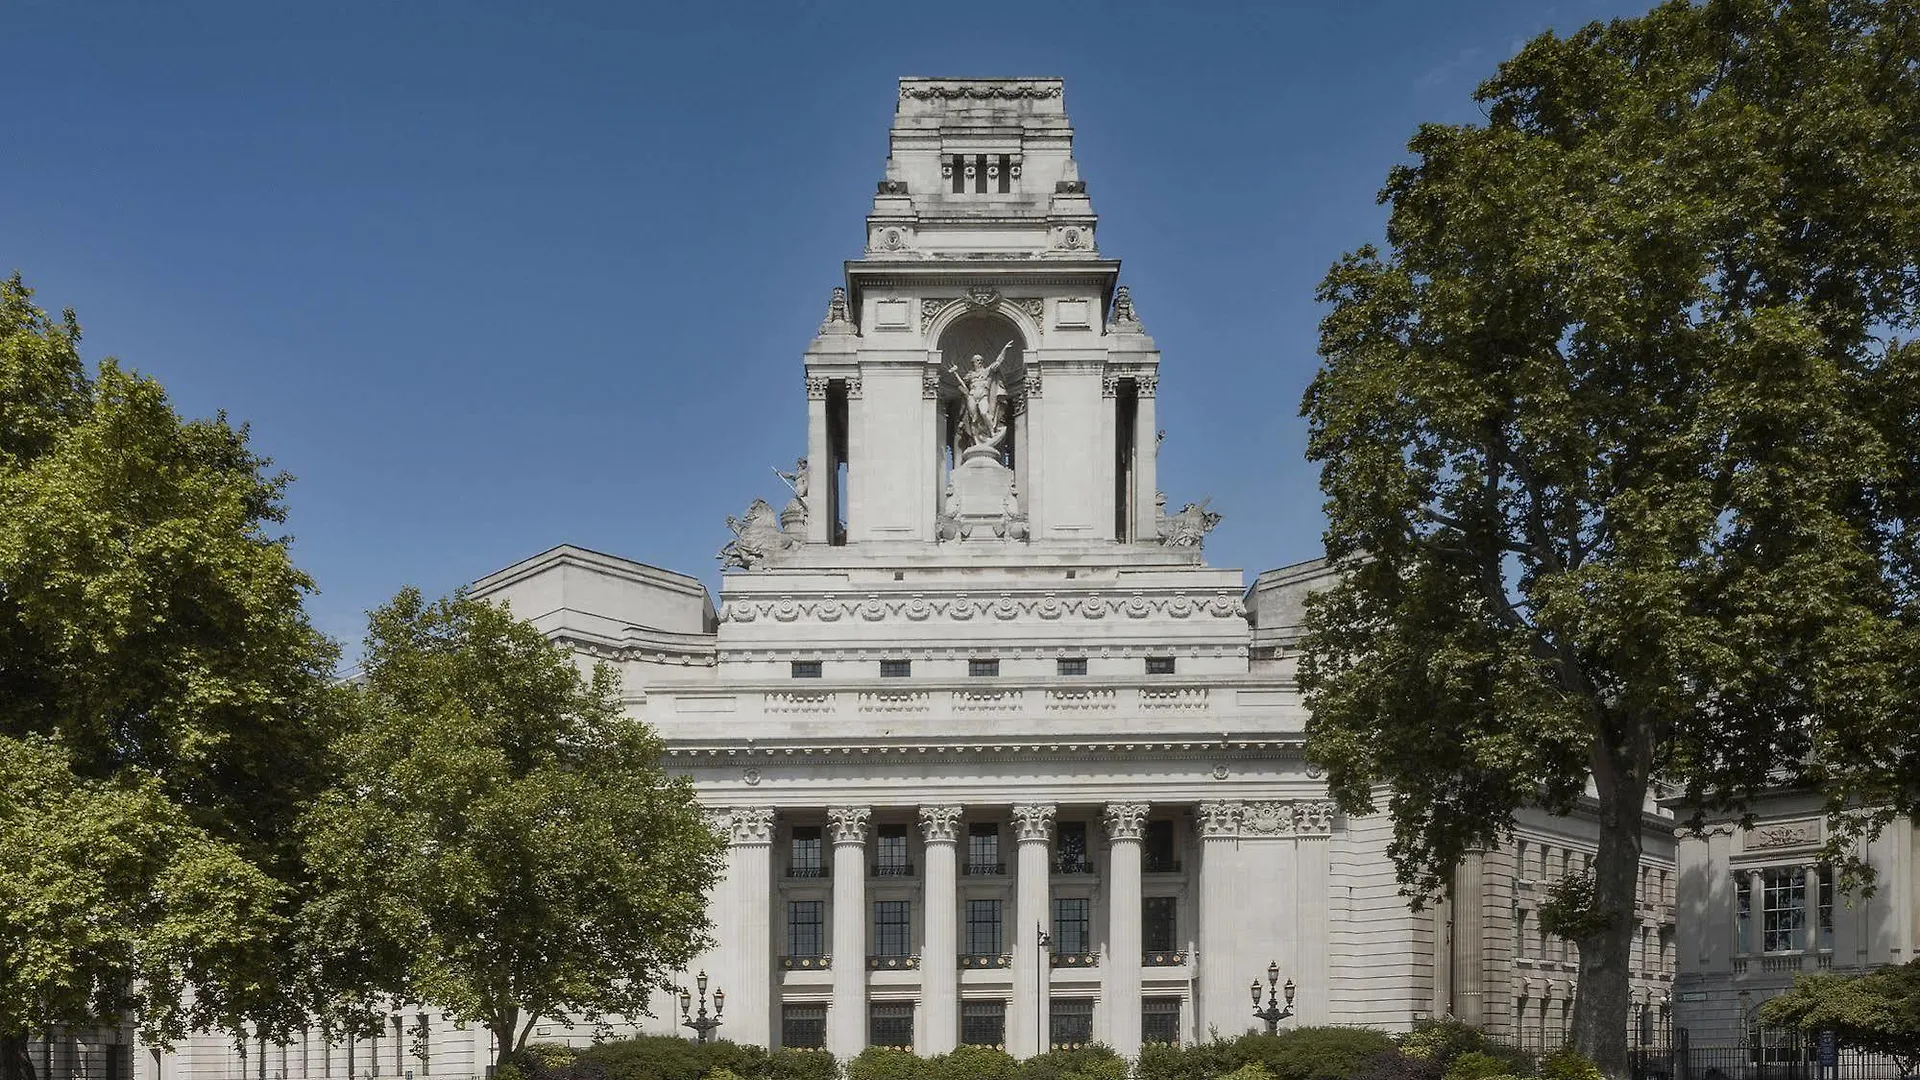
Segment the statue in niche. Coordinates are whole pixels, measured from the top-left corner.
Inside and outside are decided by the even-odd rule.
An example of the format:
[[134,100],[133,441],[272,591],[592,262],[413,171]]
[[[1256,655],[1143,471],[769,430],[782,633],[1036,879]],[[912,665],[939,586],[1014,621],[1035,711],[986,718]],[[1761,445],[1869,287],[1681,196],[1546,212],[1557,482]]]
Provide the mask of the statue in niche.
[[964,373],[955,365],[947,369],[957,378],[964,395],[964,406],[959,418],[959,431],[971,445],[995,447],[1007,432],[1000,418],[1007,398],[1006,382],[996,375],[1013,343],[1010,339],[1000,350],[994,361],[989,365],[978,352],[970,358],[969,367]]
[[735,538],[728,542],[717,555],[723,570],[735,568],[748,570],[799,545],[802,541],[783,529],[772,507],[763,499],[754,499],[743,519],[727,516],[726,523]]

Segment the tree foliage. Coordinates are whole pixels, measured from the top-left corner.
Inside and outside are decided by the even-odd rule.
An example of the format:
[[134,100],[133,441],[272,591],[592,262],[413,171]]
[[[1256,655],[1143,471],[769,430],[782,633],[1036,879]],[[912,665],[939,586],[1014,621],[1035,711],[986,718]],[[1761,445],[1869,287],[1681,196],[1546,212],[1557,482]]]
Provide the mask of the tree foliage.
[[[79,354],[80,327],[72,312],[51,319],[17,274],[0,283],[0,767],[8,774],[0,808],[0,1053],[10,1074],[32,1030],[118,1022],[133,1005],[147,1036],[163,1043],[189,1023],[255,1029],[285,1026],[299,1010],[299,971],[286,934],[299,893],[295,814],[325,776],[333,647],[309,625],[301,606],[312,584],[288,558],[282,499],[287,483],[226,419],[182,420],[159,385],[106,359],[91,373]],[[167,999],[189,985],[195,1000],[187,1009]]]
[[1761,1004],[1759,1018],[1769,1026],[1795,1029],[1811,1036],[1825,1030],[1834,1031],[1837,1043],[1870,1053],[1893,1057],[1903,1075],[1911,1075],[1920,1062],[1920,959],[1902,965],[1883,967],[1860,975],[1829,974],[1796,975],[1793,988]]
[[1629,954],[1641,815],[1656,777],[1708,808],[1738,808],[1789,764],[1820,758],[1851,769],[1854,790],[1888,774],[1882,747],[1920,742],[1899,681],[1914,669],[1910,606],[1920,351],[1891,338],[1914,325],[1920,245],[1920,21],[1912,2],[1708,0],[1530,42],[1477,91],[1486,123],[1421,128],[1380,196],[1390,207],[1386,251],[1365,246],[1339,262],[1323,281],[1322,368],[1303,401],[1327,499],[1327,553],[1343,578],[1310,604],[1301,676],[1310,707],[1309,746],[1347,812],[1369,812],[1382,790],[1396,830],[1390,854],[1415,897],[1442,892],[1461,856],[1509,836],[1518,808],[1591,809],[1600,825],[1591,910],[1606,914],[1582,935],[1574,1043],[1612,1075],[1624,1074]]
[[[707,942],[706,895],[718,875],[722,842],[704,822],[686,778],[669,777],[659,766],[662,744],[646,726],[623,713],[615,672],[601,664],[584,678],[568,654],[506,610],[462,595],[430,604],[411,588],[372,614],[354,726],[336,745],[342,776],[304,818],[307,859],[320,891],[307,916],[315,948],[332,986],[370,989],[432,1004],[488,1026],[502,1055],[517,1053],[541,1016],[646,1015],[648,999]],[[350,1020],[358,1001],[344,996],[332,1008]]]

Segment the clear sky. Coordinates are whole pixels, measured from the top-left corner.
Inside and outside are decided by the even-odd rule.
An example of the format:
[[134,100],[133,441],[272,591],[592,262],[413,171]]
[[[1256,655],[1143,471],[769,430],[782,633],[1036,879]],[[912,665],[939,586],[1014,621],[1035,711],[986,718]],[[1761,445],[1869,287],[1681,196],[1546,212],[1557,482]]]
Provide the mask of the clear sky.
[[367,611],[407,583],[439,594],[563,541],[699,575],[716,589],[725,516],[782,490],[767,468],[805,452],[801,359],[845,259],[858,256],[900,76],[1061,75],[1105,255],[1120,258],[1144,324],[1163,350],[1161,484],[1173,505],[1209,495],[1226,519],[1207,544],[1209,561],[1253,572],[1317,556],[1322,521],[1297,406],[1317,361],[1314,286],[1333,259],[1380,234],[1376,191],[1418,123],[1477,120],[1471,88],[1530,35],[1644,10],[1645,2],[1489,0],[1227,4],[1021,3],[88,3],[6,0],[0,15],[0,65],[10,90],[0,132],[0,270],[20,268],[46,308],[76,307],[90,358],[111,355],[162,380],[186,414],[227,410],[296,481],[289,494],[295,557],[321,585],[310,607],[318,625],[356,651]]

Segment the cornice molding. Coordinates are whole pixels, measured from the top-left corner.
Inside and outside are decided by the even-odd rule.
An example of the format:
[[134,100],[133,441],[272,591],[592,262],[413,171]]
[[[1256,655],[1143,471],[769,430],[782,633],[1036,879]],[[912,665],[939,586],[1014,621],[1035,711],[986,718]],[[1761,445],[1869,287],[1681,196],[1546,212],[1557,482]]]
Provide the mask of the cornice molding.
[[668,740],[666,757],[687,763],[704,762],[743,764],[768,761],[870,761],[874,759],[964,759],[970,761],[1045,759],[1068,760],[1106,760],[1148,757],[1182,760],[1301,760],[1305,734],[1268,735],[1176,740],[1115,739],[952,741],[919,741],[881,740],[842,742],[800,742],[760,743],[750,740],[721,744]]
[[1223,588],[1209,596],[1184,590],[1141,590],[1119,595],[1096,591],[1082,593],[1001,591],[984,595],[963,593],[929,596],[924,594],[852,597],[829,593],[812,596],[783,595],[777,598],[729,599],[722,604],[718,617],[720,622],[747,623],[763,620],[786,623],[804,620],[831,623],[843,620],[868,622],[949,620],[959,622],[991,619],[1006,622],[1032,620],[1053,622],[1065,619],[1100,620],[1111,617],[1138,619],[1160,617],[1176,619],[1203,618],[1244,620],[1247,612],[1241,595]]

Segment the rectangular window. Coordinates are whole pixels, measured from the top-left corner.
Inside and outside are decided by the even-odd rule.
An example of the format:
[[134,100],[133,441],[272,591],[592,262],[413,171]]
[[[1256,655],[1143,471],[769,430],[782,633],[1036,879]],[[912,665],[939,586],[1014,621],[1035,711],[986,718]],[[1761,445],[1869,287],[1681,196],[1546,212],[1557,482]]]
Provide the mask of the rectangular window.
[[1178,1045],[1180,1041],[1180,998],[1169,996],[1145,997],[1142,1001],[1141,1035],[1143,1044],[1154,1045]]
[[828,876],[823,853],[823,829],[818,826],[794,826],[791,830],[789,876],[797,878],[819,878]]
[[781,1042],[784,1047],[800,1049],[824,1049],[826,1029],[826,1008],[824,1004],[807,1003],[803,1004],[783,1004],[782,1009]]
[[907,825],[880,825],[876,831],[876,861],[873,877],[910,877],[912,873],[909,857]]
[[1092,1041],[1092,1026],[1093,998],[1054,998],[1050,1003],[1051,1048],[1056,1049],[1076,1049],[1086,1045]]
[[807,678],[822,678],[823,666],[822,661],[806,661],[796,660],[791,662],[791,677],[796,679]]
[[1802,876],[1798,869],[1778,868],[1764,871],[1762,881],[1762,947],[1765,952],[1790,951],[1804,947],[1805,894]]
[[906,900],[889,900],[873,902],[874,927],[873,934],[875,955],[883,957],[905,957],[911,955],[911,902]]
[[913,1030],[914,1008],[913,1003],[887,1002],[875,1002],[870,1007],[869,1046],[909,1051],[913,1050],[914,1034]]
[[905,678],[911,676],[911,661],[906,659],[883,659],[880,664],[880,673],[883,678]]
[[974,658],[969,661],[969,677],[997,677],[999,673],[999,660]]
[[1005,1042],[1005,1001],[966,1001],[961,1004],[961,1021],[960,1044],[969,1046],[1003,1047]]
[[967,923],[966,932],[967,954],[974,956],[999,956],[1002,952],[1002,901],[998,899],[969,899],[967,903]]
[[1171,896],[1150,896],[1142,898],[1142,944],[1144,951],[1166,953],[1178,951],[1179,945],[1177,934],[1177,899]]
[[1090,926],[1090,900],[1084,897],[1055,897],[1053,901],[1053,916],[1052,947],[1055,953],[1065,955],[1078,955],[1091,953]]
[[1175,658],[1171,656],[1152,656],[1146,658],[1145,665],[1146,674],[1153,675],[1170,675],[1175,673]]
[[817,958],[823,955],[823,936],[824,900],[789,901],[788,940],[788,954],[797,957]]
[[1143,868],[1146,872],[1159,873],[1178,872],[1181,868],[1177,858],[1175,824],[1172,820],[1152,820],[1146,824],[1143,840]]
[[1071,658],[1059,658],[1056,662],[1057,666],[1056,673],[1061,676],[1083,676],[1088,673],[1087,658],[1083,657],[1075,657]]
[[1827,950],[1832,948],[1834,905],[1833,883],[1832,874],[1823,873],[1819,875],[1818,895],[1818,913],[1820,941]]
[[968,838],[967,874],[998,874],[1003,872],[999,855],[997,823],[973,823],[969,825]]
[[1063,875],[1092,874],[1094,870],[1088,849],[1088,830],[1086,822],[1059,822],[1054,872]]
[[1527,912],[1516,908],[1513,914],[1514,932],[1514,950],[1516,957],[1523,958],[1528,957]]

